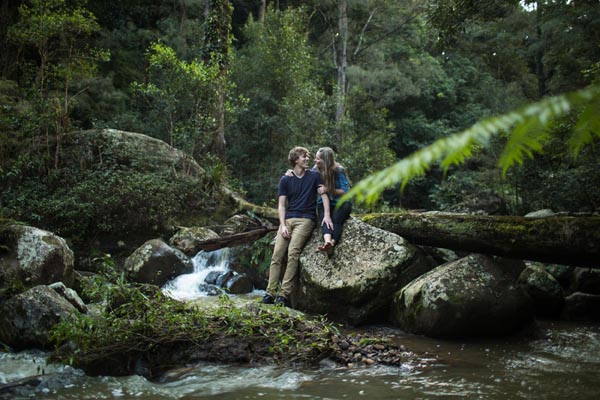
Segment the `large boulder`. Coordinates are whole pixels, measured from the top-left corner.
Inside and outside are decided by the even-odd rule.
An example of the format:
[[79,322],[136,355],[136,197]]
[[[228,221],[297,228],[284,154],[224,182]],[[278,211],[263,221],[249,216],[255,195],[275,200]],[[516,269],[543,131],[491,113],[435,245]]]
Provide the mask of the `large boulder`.
[[331,257],[322,252],[317,251],[317,247],[323,240],[320,230],[316,229],[304,248],[300,257],[300,281],[297,292],[292,298],[292,302],[296,308],[313,313],[326,314],[331,318],[357,325],[386,318],[392,294],[413,279],[434,267],[436,263],[422,251],[397,235],[372,226],[351,217],[346,223],[342,238]]
[[73,269],[74,261],[74,255],[64,239],[50,232],[29,226],[15,225],[7,225],[0,230],[0,290],[4,291],[11,288],[28,288],[39,285],[45,285],[60,281],[69,287],[73,285],[74,275]]
[[50,330],[53,326],[67,318],[72,314],[79,312],[72,304],[51,288],[42,284],[12,297],[0,304],[0,342],[12,347],[17,350],[32,348],[50,348]]
[[533,311],[530,298],[509,274],[491,258],[483,255],[472,255],[440,266],[413,281],[395,294],[390,319],[406,331],[441,338],[453,338],[471,336],[498,336],[514,332],[533,319]]
[[201,250],[199,243],[205,240],[210,239],[219,238],[218,234],[210,229],[205,227],[181,227],[169,240],[170,245],[180,250],[186,255],[191,257],[197,254]]
[[193,265],[191,260],[181,251],[171,247],[163,241],[159,239],[151,239],[137,249],[125,260],[124,267],[128,277],[132,281],[142,283],[146,283],[160,286],[179,275],[189,273],[193,271]]

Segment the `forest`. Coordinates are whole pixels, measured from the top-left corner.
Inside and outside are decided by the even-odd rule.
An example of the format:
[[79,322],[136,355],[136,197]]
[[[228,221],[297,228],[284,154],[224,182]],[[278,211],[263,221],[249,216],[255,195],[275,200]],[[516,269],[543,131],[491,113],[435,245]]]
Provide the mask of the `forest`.
[[[274,206],[278,179],[287,168],[287,151],[298,144],[314,152],[323,145],[334,148],[354,184],[439,140],[466,129],[481,121],[557,95],[597,86],[600,82],[600,0],[518,0],[308,0],[304,1],[230,0],[25,0],[0,3],[0,217],[12,218],[75,237],[89,233],[81,231],[85,217],[101,220],[94,229],[110,231],[121,217],[116,212],[103,219],[98,217],[113,199],[98,188],[114,170],[99,168],[82,183],[82,171],[62,164],[62,140],[69,132],[107,128],[140,133],[159,139],[192,156],[208,173],[213,186],[228,185],[254,204]],[[494,203],[491,213],[516,216],[542,209],[573,213],[595,213],[600,209],[600,174],[598,150],[593,144],[600,134],[600,100],[596,90],[595,103],[582,114],[592,121],[589,138],[573,152],[570,143],[582,110],[575,109],[543,127],[528,127],[525,149],[509,169],[498,168],[506,145],[511,143],[509,129],[476,146],[458,165],[434,165],[409,181],[390,185],[374,203],[357,205],[356,212],[410,209],[464,211],[461,205],[479,202]],[[175,203],[183,207],[186,184],[166,177],[143,178],[133,173],[122,174],[111,188],[126,198],[141,186],[162,193],[153,200],[150,222],[167,219]],[[84,206],[86,196],[98,200]]]

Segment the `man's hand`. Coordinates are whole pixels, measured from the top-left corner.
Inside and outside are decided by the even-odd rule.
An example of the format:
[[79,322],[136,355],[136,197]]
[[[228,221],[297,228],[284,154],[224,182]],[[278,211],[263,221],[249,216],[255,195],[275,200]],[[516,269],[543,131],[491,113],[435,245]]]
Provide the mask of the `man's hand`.
[[286,225],[280,225],[279,229],[280,229],[282,237],[289,239],[291,236]]

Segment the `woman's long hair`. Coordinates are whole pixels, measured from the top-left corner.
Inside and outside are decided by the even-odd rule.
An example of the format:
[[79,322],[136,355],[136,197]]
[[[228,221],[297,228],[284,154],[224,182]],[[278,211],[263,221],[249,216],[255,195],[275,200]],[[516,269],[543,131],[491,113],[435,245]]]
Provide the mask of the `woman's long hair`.
[[321,163],[317,164],[317,167],[322,176],[324,181],[324,185],[327,189],[327,193],[331,196],[335,196],[335,189],[336,179],[338,172],[338,168],[342,167],[335,160],[335,155],[333,150],[329,147],[323,147],[318,150],[316,154],[322,161]]

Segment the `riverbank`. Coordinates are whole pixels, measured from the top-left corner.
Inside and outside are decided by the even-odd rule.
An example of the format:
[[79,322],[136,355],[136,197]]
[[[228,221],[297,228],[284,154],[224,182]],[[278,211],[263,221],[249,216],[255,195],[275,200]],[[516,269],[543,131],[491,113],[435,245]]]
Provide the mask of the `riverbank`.
[[[533,336],[523,335],[497,339],[476,339],[447,341],[407,334],[397,329],[376,327],[363,330],[353,330],[357,334],[384,334],[395,344],[414,350],[415,357],[397,367],[361,364],[350,368],[337,365],[325,361],[314,367],[285,368],[274,365],[252,367],[214,363],[200,363],[173,370],[164,376],[161,381],[151,381],[136,375],[124,377],[90,377],[77,370],[55,364],[46,364],[42,353],[0,353],[0,381],[19,379],[31,374],[37,375],[38,366],[45,370],[46,376],[38,387],[24,389],[21,398],[61,399],[65,400],[85,398],[91,399],[136,397],[151,400],[184,399],[255,399],[268,400],[298,397],[314,399],[354,399],[365,398],[414,400],[464,398],[495,400],[536,398],[549,400],[571,398],[582,400],[595,400],[600,389],[600,324],[559,321],[537,321],[537,334]],[[56,386],[57,382],[63,382],[61,387]]]

